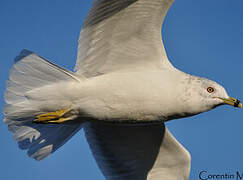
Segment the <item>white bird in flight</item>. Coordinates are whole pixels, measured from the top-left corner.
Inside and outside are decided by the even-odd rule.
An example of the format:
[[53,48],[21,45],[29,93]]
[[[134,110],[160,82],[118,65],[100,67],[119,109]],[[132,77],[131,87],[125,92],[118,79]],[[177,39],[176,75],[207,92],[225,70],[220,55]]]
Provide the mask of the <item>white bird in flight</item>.
[[27,150],[29,156],[37,160],[41,160],[55,151],[74,135],[78,131],[83,128],[94,156],[105,178],[111,180],[188,180],[190,171],[190,154],[172,135],[163,123],[169,120],[191,116],[210,110],[220,105],[227,104],[237,107],[243,107],[240,101],[230,97],[222,86],[210,80],[187,74],[173,67],[168,59],[162,42],[161,29],[164,19],[169,8],[174,0],[95,0],[93,5],[82,27],[79,40],[77,63],[74,72],[69,71],[51,63],[33,52],[23,50],[15,60],[15,64],[11,70],[6,90],[5,97],[6,104],[4,108],[5,121],[21,149]]

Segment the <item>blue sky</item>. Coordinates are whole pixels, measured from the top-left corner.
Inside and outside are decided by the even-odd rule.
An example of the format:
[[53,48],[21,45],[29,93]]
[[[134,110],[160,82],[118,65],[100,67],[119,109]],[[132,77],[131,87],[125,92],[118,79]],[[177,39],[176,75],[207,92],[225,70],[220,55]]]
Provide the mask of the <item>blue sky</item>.
[[[209,78],[218,82],[224,86],[230,95],[243,100],[243,83],[242,79],[243,65],[243,24],[242,20],[243,14],[243,0],[205,0],[201,1],[189,0],[176,0],[166,18],[163,31],[163,37],[169,58],[176,67],[188,73]],[[55,0],[49,1],[45,0],[37,1],[1,0],[0,5],[0,94],[0,109],[4,104],[3,95],[9,70],[12,66],[14,57],[24,48],[31,50],[59,65],[69,69],[73,69],[75,62],[77,50],[77,41],[82,22],[88,12],[92,1],[71,0],[73,1]],[[180,120],[170,121],[167,125],[177,139],[192,153],[192,164],[191,179],[196,180],[200,171],[207,170],[212,173],[234,173],[238,170],[243,173],[243,143],[242,139],[243,111],[232,107],[224,106],[198,116]],[[90,152],[82,132],[78,133],[59,150],[43,161],[37,162],[29,158],[23,151],[19,150],[5,124],[0,123],[0,137],[1,141],[0,162],[0,179],[9,180],[23,179],[27,180],[76,179],[85,179],[100,180],[104,179],[95,162]],[[0,120],[4,115],[0,114]]]

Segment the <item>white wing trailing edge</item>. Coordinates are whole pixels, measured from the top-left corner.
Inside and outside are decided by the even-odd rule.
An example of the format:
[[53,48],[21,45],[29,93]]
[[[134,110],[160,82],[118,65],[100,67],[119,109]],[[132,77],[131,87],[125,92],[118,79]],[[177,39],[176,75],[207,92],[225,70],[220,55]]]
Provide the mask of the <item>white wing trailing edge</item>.
[[126,71],[140,69],[157,69],[163,67],[172,67],[167,57],[163,44],[161,34],[161,29],[164,19],[169,8],[172,4],[174,0],[95,0],[95,1],[84,23],[80,34],[77,60],[75,70],[78,74],[82,74],[88,77],[115,71]]

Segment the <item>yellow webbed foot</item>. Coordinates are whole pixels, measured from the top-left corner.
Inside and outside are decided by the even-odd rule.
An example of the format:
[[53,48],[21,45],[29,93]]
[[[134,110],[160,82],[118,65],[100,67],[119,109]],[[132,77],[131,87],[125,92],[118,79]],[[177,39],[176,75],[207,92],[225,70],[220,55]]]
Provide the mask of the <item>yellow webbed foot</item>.
[[35,123],[62,123],[66,121],[71,120],[71,118],[65,117],[64,117],[67,113],[71,111],[71,109],[65,109],[63,110],[59,110],[55,112],[45,113],[47,114],[42,114],[37,116],[37,119],[34,120]]

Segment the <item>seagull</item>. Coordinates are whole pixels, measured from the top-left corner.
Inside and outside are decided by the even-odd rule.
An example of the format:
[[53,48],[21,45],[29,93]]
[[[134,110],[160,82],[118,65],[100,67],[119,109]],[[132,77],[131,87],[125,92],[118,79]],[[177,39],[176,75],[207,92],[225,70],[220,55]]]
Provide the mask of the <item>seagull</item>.
[[242,103],[238,100],[229,96],[223,86],[211,80],[187,74],[174,67],[168,59],[162,40],[161,29],[165,17],[174,0],[95,0],[87,17],[83,24],[79,39],[77,60],[74,72],[67,70],[56,65],[28,50],[24,50],[15,58],[15,62],[10,72],[4,97],[6,102],[3,111],[5,116],[4,121],[18,143],[20,149],[26,150],[29,156],[39,161],[47,157],[59,148],[81,129],[85,130],[85,135],[95,159],[105,178],[109,180],[189,180],[191,158],[189,153],[173,136],[165,125],[166,121],[192,116],[205,112],[222,105],[229,105],[242,108]]

